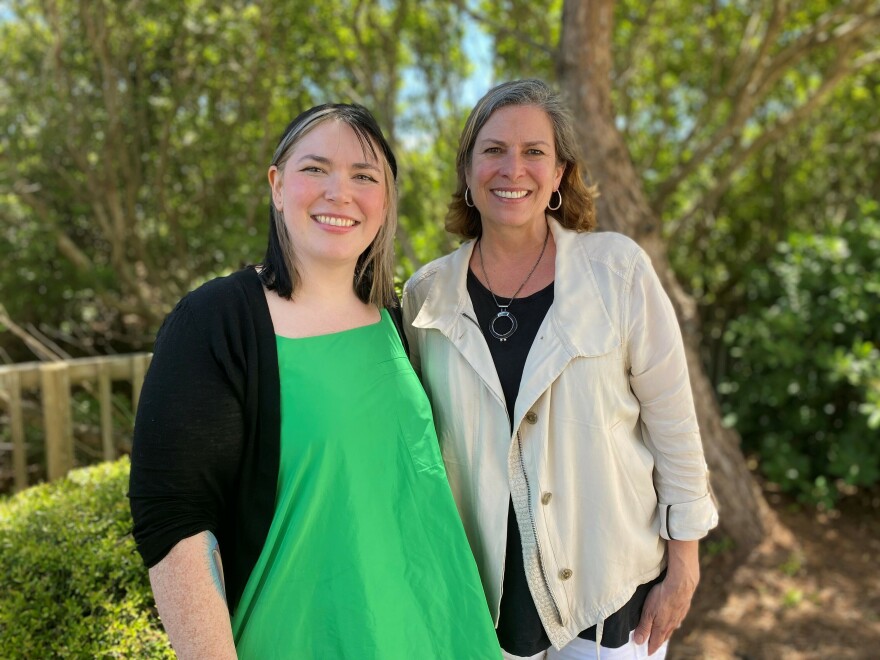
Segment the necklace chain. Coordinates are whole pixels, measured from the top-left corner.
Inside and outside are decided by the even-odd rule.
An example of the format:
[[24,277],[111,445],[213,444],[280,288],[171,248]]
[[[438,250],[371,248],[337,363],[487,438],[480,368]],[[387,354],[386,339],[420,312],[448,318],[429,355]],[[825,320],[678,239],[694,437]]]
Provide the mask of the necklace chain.
[[[499,302],[491,286],[488,273],[484,264],[482,249],[482,238],[477,242],[477,246],[481,269],[486,280],[486,284],[495,304],[499,308],[499,312],[491,320],[488,328],[493,337],[503,342],[513,334],[519,326],[515,317],[508,310],[516,297],[531,277],[537,268],[545,252],[549,239],[550,232],[548,227],[540,253],[535,263],[523,281],[511,297],[508,303],[503,305]],[[508,320],[510,327],[504,331],[497,330],[495,325],[501,319]]]

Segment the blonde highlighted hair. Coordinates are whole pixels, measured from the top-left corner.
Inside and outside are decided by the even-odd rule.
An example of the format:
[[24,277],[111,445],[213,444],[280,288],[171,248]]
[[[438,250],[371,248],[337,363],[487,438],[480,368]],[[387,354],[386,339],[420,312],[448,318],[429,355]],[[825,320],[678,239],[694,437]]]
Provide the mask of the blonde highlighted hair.
[[[394,241],[397,225],[397,165],[395,157],[375,119],[364,107],[354,104],[325,104],[310,109],[299,115],[287,126],[278,143],[270,165],[276,166],[281,174],[296,145],[317,126],[327,121],[341,121],[348,125],[355,133],[364,151],[380,162],[385,178],[385,218],[374,240],[359,257],[355,269],[353,285],[358,297],[364,302],[383,307],[395,306],[396,297],[394,291]],[[283,212],[276,208],[270,196],[269,205],[269,232],[267,249],[260,273],[261,280],[268,289],[276,291],[281,297],[289,299],[294,296],[301,277],[297,269],[296,247],[292,242],[284,221]]]

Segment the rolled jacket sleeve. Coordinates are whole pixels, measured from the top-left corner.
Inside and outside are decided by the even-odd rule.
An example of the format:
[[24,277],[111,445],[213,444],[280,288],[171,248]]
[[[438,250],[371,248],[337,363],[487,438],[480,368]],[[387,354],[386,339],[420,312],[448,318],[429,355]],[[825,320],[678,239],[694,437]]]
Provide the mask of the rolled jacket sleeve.
[[631,386],[640,403],[641,429],[644,442],[654,457],[654,483],[658,496],[661,537],[669,540],[694,540],[704,537],[718,522],[717,510],[709,486],[708,473],[698,426],[680,328],[673,308],[646,254],[641,250],[634,263],[627,301],[624,305]]

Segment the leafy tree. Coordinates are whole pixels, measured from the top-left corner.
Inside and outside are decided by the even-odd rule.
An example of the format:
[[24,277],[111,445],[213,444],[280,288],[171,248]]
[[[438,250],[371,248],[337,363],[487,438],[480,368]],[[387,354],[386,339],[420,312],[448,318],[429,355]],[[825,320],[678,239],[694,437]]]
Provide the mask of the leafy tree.
[[549,77],[555,69],[561,24],[560,18],[563,4],[562,0],[552,0],[542,3],[530,2],[526,0],[482,0],[475,2],[455,0],[464,13],[481,24],[493,39],[494,62],[497,75],[504,78]]
[[[0,67],[4,71],[0,112],[10,129],[0,140],[5,163],[0,171],[0,189],[14,204],[20,232],[3,250],[18,280],[34,282],[34,288],[17,291],[5,301],[10,312],[21,320],[55,320],[65,331],[110,338],[132,326],[131,342],[160,319],[170,301],[185,291],[195,279],[228,269],[229,264],[254,259],[261,182],[256,162],[266,161],[274,136],[265,127],[282,125],[289,109],[312,102],[310,92],[293,82],[282,61],[301,61],[305,77],[316,71],[301,41],[294,39],[277,44],[269,33],[293,24],[281,12],[261,11],[256,5],[194,2],[101,2],[13,3],[14,16],[0,25],[3,46]],[[284,104],[273,100],[278,88],[289,90]]]
[[880,121],[874,108],[880,100],[880,71],[875,67],[849,79],[837,89],[823,110],[809,122],[763,150],[735,177],[726,193],[712,206],[695,215],[692,222],[679,224],[672,234],[672,257],[677,269],[698,298],[704,332],[703,351],[714,383],[725,380],[730,349],[722,339],[730,322],[743,314],[749,314],[757,303],[749,289],[749,274],[756,264],[762,267],[775,253],[776,247],[791,231],[825,233],[844,223],[860,216],[859,198],[880,199],[880,143],[870,137],[880,129]]
[[[8,128],[0,137],[0,255],[6,267],[2,276],[5,309],[21,326],[31,322],[75,352],[100,352],[148,346],[159,321],[176,299],[204,279],[260,259],[265,239],[265,171],[277,136],[294,114],[315,103],[331,100],[362,102],[375,112],[392,140],[400,145],[400,131],[418,130],[421,113],[445,115],[456,99],[454,92],[466,65],[452,6],[440,1],[369,3],[357,0],[336,3],[217,1],[212,0],[96,2],[13,0],[0,30],[0,122]],[[406,230],[417,231],[425,224],[420,196],[435,197],[440,178],[418,172],[422,190],[408,188],[401,241],[414,261],[425,255],[412,248]],[[424,151],[403,163],[414,168],[427,160]],[[405,77],[420,83],[404,89]]]
[[863,202],[861,213],[850,222],[842,222],[822,234],[795,232],[776,246],[776,253],[767,264],[751,269],[747,284],[753,305],[730,323],[724,339],[733,356],[726,380],[721,385],[723,408],[742,435],[746,449],[761,453],[760,468],[770,479],[807,501],[833,505],[839,493],[835,485],[870,487],[880,482],[880,328],[876,322],[880,315],[880,215],[876,202]]

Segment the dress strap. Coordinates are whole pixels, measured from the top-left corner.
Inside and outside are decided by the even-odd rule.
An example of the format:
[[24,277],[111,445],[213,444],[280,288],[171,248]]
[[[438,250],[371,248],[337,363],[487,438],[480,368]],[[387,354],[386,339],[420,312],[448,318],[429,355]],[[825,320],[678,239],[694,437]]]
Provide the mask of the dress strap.
[[408,358],[410,355],[409,347],[407,338],[403,328],[403,320],[400,302],[396,293],[393,293],[393,303],[386,307],[400,337],[405,352]]

